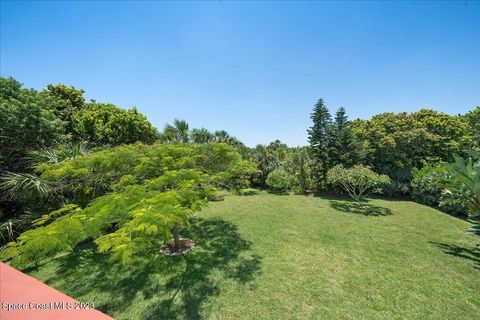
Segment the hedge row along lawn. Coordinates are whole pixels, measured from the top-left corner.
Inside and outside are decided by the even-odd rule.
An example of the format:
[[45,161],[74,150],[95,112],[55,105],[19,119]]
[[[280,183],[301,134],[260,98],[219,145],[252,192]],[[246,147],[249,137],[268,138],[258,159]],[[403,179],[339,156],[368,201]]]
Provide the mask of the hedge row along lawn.
[[61,256],[24,271],[81,301],[93,301],[98,309],[119,319],[397,319],[480,319],[480,254],[478,236],[469,232],[469,223],[431,208],[408,201],[369,200],[369,206],[385,208],[381,216],[368,216],[358,213],[356,204],[348,199],[271,194],[253,192],[247,196],[226,196],[225,201],[212,203],[195,217],[187,234],[197,242],[193,252],[181,257],[165,257],[153,251],[147,252],[134,263],[122,268],[108,260],[107,256],[96,253],[91,243],[84,243],[71,254]]

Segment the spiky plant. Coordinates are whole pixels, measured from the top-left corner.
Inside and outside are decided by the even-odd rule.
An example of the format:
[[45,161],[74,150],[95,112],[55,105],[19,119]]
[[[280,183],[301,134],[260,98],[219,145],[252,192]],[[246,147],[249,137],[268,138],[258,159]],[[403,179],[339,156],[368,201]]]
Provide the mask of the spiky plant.
[[82,142],[78,143],[74,143],[60,146],[54,149],[43,148],[41,149],[31,151],[28,158],[30,163],[32,167],[42,163],[52,164],[56,164],[82,156],[87,154],[91,152],[91,150],[85,143]]
[[1,177],[0,178],[0,195],[6,199],[12,199],[22,201],[30,201],[33,199],[46,198],[54,193],[54,189],[50,183],[33,174],[25,173],[18,173],[8,172]]

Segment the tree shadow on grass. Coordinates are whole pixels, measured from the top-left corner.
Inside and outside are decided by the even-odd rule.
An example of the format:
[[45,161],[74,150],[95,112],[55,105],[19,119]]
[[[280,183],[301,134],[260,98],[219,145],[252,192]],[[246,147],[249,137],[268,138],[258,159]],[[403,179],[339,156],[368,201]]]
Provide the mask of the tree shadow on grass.
[[[182,232],[182,236],[193,239],[197,245],[193,251],[183,256],[167,257],[160,255],[157,248],[141,256],[136,256],[132,264],[122,267],[117,263],[110,261],[106,255],[97,253],[94,244],[88,242],[70,254],[57,259],[60,265],[54,278],[49,279],[46,283],[60,281],[55,286],[74,298],[87,295],[93,299],[98,296],[96,306],[99,310],[122,319],[122,312],[130,313],[135,308],[135,318],[144,319],[201,319],[204,304],[220,293],[220,282],[230,279],[242,285],[252,282],[261,271],[261,257],[250,252],[251,243],[241,237],[235,224],[218,218],[209,219],[191,218],[191,226]],[[141,306],[131,304],[140,296]],[[254,290],[255,286],[250,284],[249,289]]]
[[363,202],[361,206],[357,201],[343,199],[341,200],[335,200],[331,199],[329,202],[331,207],[337,210],[348,213],[359,214],[367,216],[385,216],[392,215],[391,209],[378,206]]
[[255,189],[249,188],[245,190],[239,195],[244,196],[251,196],[258,195],[259,193],[259,191]]
[[475,269],[480,270],[480,247],[476,246],[471,248],[463,247],[455,245],[442,243],[430,242],[441,248],[443,252],[448,254],[466,259],[474,262]]

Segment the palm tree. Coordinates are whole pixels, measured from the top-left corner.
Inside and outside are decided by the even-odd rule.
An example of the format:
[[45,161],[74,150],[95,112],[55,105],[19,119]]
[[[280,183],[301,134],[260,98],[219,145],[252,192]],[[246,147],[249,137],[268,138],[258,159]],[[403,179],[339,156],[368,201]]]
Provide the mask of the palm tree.
[[216,130],[214,134],[214,141],[218,142],[222,142],[226,143],[230,137],[230,136],[227,131],[223,130]]
[[272,172],[279,167],[279,160],[276,153],[272,149],[267,147],[263,145],[257,145],[254,150],[254,162],[256,163],[259,170],[260,171],[259,182],[262,187],[265,187],[266,180],[268,176],[268,174]]
[[203,128],[197,129],[196,128],[191,130],[190,137],[191,141],[194,143],[202,144],[211,142],[212,141],[214,137],[212,133],[210,133],[207,129]]
[[190,137],[189,126],[187,122],[183,120],[174,119],[173,125],[167,123],[162,134],[162,140],[168,142],[180,142],[187,143],[190,141]]
[[187,122],[183,120],[174,119],[174,126],[176,130],[177,135],[177,139],[181,142],[188,143],[189,141],[189,126]]
[[54,149],[43,148],[38,150],[30,151],[28,158],[32,167],[39,164],[43,163],[52,164],[56,164],[82,156],[87,154],[93,151],[85,143],[82,142],[78,143],[74,143],[60,146]]

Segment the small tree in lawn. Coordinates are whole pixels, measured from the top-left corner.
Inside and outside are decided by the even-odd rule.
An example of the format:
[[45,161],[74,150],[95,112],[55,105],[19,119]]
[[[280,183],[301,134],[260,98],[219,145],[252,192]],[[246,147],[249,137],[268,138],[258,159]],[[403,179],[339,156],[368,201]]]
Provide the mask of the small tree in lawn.
[[[181,144],[158,144],[150,145],[136,144],[103,150],[57,164],[42,164],[38,169],[42,173],[40,177],[51,184],[58,194],[70,200],[70,204],[46,214],[34,222],[36,228],[22,233],[15,242],[9,242],[4,250],[0,251],[0,259],[21,267],[59,253],[73,251],[75,246],[82,241],[89,239],[93,240],[99,252],[109,254],[114,259],[127,264],[134,256],[144,254],[155,248],[169,248],[164,254],[180,254],[192,249],[194,239],[181,241],[180,234],[188,222],[189,216],[198,211],[212,199],[216,188],[234,189],[247,186],[248,178],[255,170],[254,164],[242,159],[232,146],[221,143],[196,145],[183,143]],[[72,194],[81,194],[80,197],[67,198]],[[97,189],[97,193],[91,194],[91,189]]]
[[353,166],[352,168],[346,168],[342,165],[337,165],[327,172],[327,182],[335,186],[339,186],[348,193],[351,197],[357,201],[360,206],[362,206],[362,202],[367,195],[384,185],[390,183],[390,178],[385,175],[379,175],[367,167],[360,165]]

